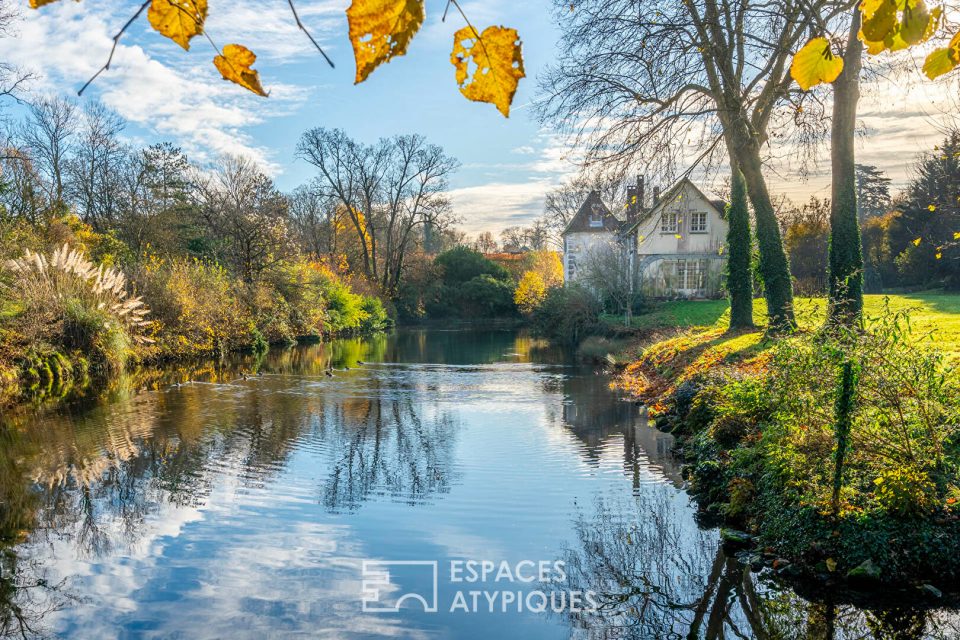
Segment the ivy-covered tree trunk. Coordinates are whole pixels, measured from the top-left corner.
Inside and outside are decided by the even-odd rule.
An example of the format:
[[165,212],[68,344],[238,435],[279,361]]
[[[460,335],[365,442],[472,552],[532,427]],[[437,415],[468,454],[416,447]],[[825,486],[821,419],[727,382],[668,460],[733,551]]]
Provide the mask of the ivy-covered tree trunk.
[[769,329],[773,331],[789,331],[796,328],[793,301],[792,281],[787,257],[783,245],[778,222],[762,171],[762,162],[757,141],[748,141],[733,150],[743,175],[756,220],[756,237],[760,256],[759,267],[764,286],[764,294],[766,299]]
[[864,45],[857,36],[860,29],[860,11],[855,7],[844,55],[844,69],[834,84],[834,97],[831,142],[832,177],[831,230],[829,249],[829,303],[828,322],[852,326],[860,321],[863,305],[863,253],[857,206],[855,151],[855,128],[859,93],[859,79]]
[[729,326],[731,330],[753,327],[753,288],[751,264],[752,244],[746,188],[743,175],[732,157],[731,160],[732,169],[731,180],[731,198],[726,210],[728,226],[727,243],[728,258],[727,269],[727,286],[730,302],[730,317]]

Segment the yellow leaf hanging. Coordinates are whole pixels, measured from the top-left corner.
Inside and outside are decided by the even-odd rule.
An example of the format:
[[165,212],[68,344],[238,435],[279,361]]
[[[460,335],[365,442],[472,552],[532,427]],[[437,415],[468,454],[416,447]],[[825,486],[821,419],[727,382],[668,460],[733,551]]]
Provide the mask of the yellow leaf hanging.
[[831,83],[838,78],[843,69],[843,59],[833,54],[826,38],[818,37],[811,40],[794,56],[790,71],[792,77],[804,91],[822,83]]
[[354,0],[346,12],[349,25],[349,35],[354,51],[356,66],[355,83],[363,82],[375,68],[381,64],[390,61],[393,57],[404,55],[410,42],[421,26],[424,20],[424,7],[423,0]]
[[927,56],[923,68],[924,73],[932,80],[955,69],[960,62],[960,31],[952,39],[946,48],[937,49]]
[[875,2],[864,2],[860,5],[863,20],[860,34],[861,40],[874,42],[883,41],[894,34],[899,26],[897,17],[898,9],[896,0],[880,0]]
[[244,46],[237,44],[228,44],[223,49],[222,55],[217,55],[214,59],[214,64],[221,73],[224,79],[235,83],[259,95],[266,97],[268,96],[261,85],[258,72],[251,68],[256,60],[256,55]]
[[932,204],[928,205],[928,211],[933,212],[935,212],[937,208],[936,206],[937,205]]
[[58,1],[56,0],[29,0],[29,4],[32,9],[37,9],[42,6]]
[[960,240],[960,232],[954,232],[953,235],[953,239],[956,240]]
[[[456,80],[462,94],[471,101],[493,103],[505,117],[509,117],[510,107],[520,79],[525,76],[520,40],[516,29],[494,26],[488,27],[480,34],[470,25],[457,31],[450,59],[456,70]],[[469,70],[474,67],[472,75]]]
[[914,246],[919,246],[922,240],[923,239],[919,237],[913,240],[913,242]]
[[934,51],[928,55],[923,64],[923,72],[928,78],[932,80],[953,70],[958,64],[951,58],[949,49],[945,48],[941,48]]
[[202,32],[205,19],[207,15],[207,0],[153,0],[148,11],[148,19],[152,27],[158,32],[174,41],[186,50],[189,50],[189,40]]

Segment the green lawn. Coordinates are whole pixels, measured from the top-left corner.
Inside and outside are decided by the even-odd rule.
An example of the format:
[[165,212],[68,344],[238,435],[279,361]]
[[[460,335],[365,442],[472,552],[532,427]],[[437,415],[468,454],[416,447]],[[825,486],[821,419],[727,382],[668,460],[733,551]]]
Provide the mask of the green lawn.
[[[865,312],[868,317],[882,313],[887,300],[892,311],[910,310],[911,325],[916,333],[932,332],[939,348],[951,355],[954,360],[960,359],[960,294],[933,291],[910,294],[884,295],[865,295]],[[722,326],[727,322],[728,304],[726,300],[710,300],[706,301],[675,301],[658,303],[651,312],[634,318],[630,326],[642,329],[707,327]],[[798,298],[796,302],[798,322],[804,327],[811,328],[822,322],[825,315],[826,301],[822,298]],[[754,300],[754,317],[758,324],[764,324],[766,307],[764,299]],[[622,324],[622,317],[606,316],[605,320],[613,324]]]

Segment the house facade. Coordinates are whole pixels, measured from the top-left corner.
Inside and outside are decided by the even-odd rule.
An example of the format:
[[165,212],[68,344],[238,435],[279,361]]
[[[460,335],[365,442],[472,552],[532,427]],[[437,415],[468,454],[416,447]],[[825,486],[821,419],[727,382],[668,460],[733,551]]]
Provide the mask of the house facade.
[[[709,199],[690,179],[684,178],[662,193],[655,188],[651,202],[646,202],[642,180],[627,189],[627,202],[617,216],[602,203],[599,193],[592,192],[563,232],[565,278],[567,282],[587,284],[586,269],[595,269],[597,252],[619,252],[616,264],[620,265],[634,290],[653,298],[707,298],[723,296],[723,278],[726,262],[725,244],[728,226],[723,214],[724,203]],[[606,258],[608,265],[614,259]]]

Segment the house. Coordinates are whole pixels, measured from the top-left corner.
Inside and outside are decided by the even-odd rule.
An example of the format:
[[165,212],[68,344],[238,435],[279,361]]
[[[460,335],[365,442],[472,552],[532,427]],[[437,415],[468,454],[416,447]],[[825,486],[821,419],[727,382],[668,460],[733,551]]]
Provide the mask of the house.
[[722,296],[722,283],[726,260],[725,247],[728,226],[723,214],[724,203],[708,198],[689,178],[683,178],[661,194],[655,187],[649,207],[645,199],[643,179],[627,189],[627,201],[619,217],[603,204],[598,192],[591,192],[577,213],[562,232],[564,252],[563,260],[566,283],[586,282],[584,270],[597,263],[598,251],[617,256],[606,262],[618,264],[631,288],[650,297],[704,298]]

